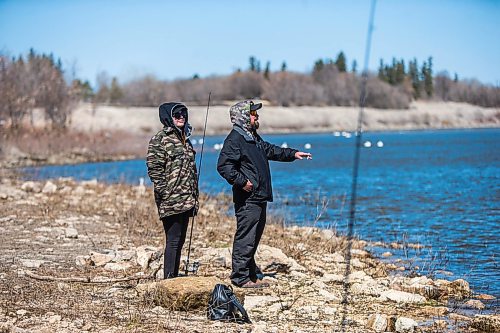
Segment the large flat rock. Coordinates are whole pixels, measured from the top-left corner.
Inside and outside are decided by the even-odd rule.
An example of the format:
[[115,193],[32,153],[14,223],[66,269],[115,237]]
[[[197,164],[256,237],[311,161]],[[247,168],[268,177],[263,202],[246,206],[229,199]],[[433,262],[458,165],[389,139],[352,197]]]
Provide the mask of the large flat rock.
[[[207,309],[209,299],[216,284],[220,283],[225,284],[223,281],[215,277],[187,276],[189,277],[180,277],[172,279],[168,279],[149,283],[139,284],[136,288],[140,295],[147,301],[153,302],[155,304],[173,310],[184,310]],[[239,300],[243,301],[244,293],[235,287],[234,291]]]

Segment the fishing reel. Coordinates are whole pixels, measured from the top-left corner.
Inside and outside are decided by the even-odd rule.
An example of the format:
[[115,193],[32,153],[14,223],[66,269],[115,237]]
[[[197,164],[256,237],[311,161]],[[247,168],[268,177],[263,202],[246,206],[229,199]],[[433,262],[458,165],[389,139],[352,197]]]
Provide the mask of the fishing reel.
[[183,269],[187,276],[190,273],[196,275],[200,266],[200,262],[197,261],[189,262],[185,260],[183,260],[184,268],[185,269]]

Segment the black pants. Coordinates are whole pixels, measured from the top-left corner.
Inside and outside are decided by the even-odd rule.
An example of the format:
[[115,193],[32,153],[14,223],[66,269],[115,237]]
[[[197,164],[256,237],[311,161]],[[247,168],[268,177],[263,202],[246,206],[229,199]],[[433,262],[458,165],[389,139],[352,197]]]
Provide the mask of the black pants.
[[262,203],[235,203],[235,213],[237,221],[237,228],[233,243],[232,262],[232,269],[231,280],[233,284],[240,286],[250,280],[255,281],[258,274],[262,273],[255,263],[254,257],[265,227],[267,202]]
[[164,252],[164,279],[177,277],[179,270],[181,253],[185,240],[190,216],[192,216],[192,211],[189,211],[169,216],[162,218],[163,225],[166,237],[166,244]]

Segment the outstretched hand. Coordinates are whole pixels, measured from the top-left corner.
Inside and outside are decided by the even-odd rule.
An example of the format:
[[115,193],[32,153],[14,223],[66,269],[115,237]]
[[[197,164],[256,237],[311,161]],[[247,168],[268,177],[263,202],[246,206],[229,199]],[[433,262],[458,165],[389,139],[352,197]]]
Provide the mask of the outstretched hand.
[[295,153],[295,159],[299,159],[301,160],[305,158],[308,159],[312,159],[312,154],[303,152],[301,152],[300,151]]

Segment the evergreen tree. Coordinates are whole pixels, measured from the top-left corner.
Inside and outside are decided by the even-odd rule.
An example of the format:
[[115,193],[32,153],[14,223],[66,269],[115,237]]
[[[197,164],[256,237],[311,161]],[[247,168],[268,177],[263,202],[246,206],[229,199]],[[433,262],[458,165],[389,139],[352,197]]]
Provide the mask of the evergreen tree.
[[429,57],[427,62],[424,62],[421,72],[422,72],[422,78],[424,85],[424,89],[428,97],[432,97],[434,88],[433,87],[432,65],[432,57]]
[[258,73],[262,72],[261,71],[261,65],[259,60],[256,61],[255,71]]
[[405,66],[404,61],[402,58],[400,61],[396,63],[395,74],[395,83],[398,84],[399,84],[403,83],[405,76]]
[[347,68],[346,67],[346,58],[343,52],[342,51],[338,54],[335,64],[340,72],[346,72]]
[[199,74],[195,73],[192,78],[192,80],[196,80],[200,79],[200,78]]
[[414,58],[414,60],[409,62],[409,68],[408,75],[411,81],[413,90],[413,97],[418,100],[421,96],[421,85],[419,73],[418,68],[418,64],[416,58]]
[[256,58],[254,56],[250,56],[249,61],[249,70],[251,71],[255,71],[256,69]]
[[269,80],[270,72],[270,61],[268,61],[267,60],[266,65],[264,72],[264,78],[268,80]]
[[123,93],[121,88],[116,77],[113,77],[109,94],[110,101],[111,103],[115,103],[119,101],[123,96]]
[[284,60],[281,66],[281,71],[283,72],[287,71],[287,65],[285,61]]
[[378,74],[378,78],[383,81],[386,82],[388,82],[388,79],[386,74],[385,67],[383,60],[384,59],[380,59],[379,63]]
[[453,81],[456,83],[459,81],[458,74],[456,73],[455,72]]
[[318,59],[314,64],[313,70],[313,74],[316,73],[321,72],[325,65],[322,59]]
[[352,65],[352,72],[355,73],[357,72],[357,61],[355,60],[353,60]]

